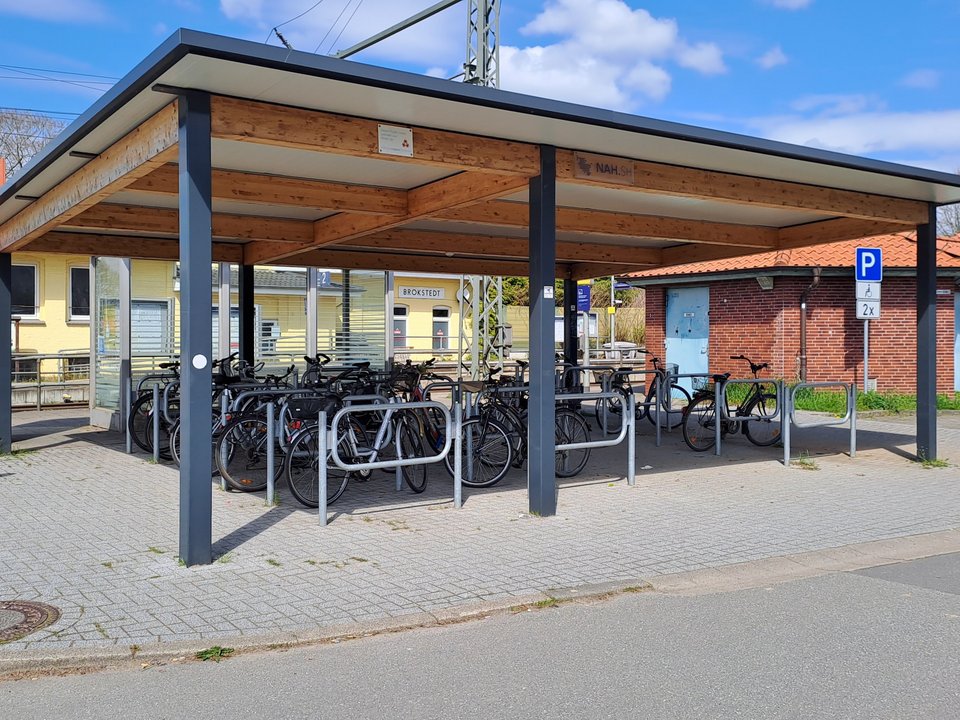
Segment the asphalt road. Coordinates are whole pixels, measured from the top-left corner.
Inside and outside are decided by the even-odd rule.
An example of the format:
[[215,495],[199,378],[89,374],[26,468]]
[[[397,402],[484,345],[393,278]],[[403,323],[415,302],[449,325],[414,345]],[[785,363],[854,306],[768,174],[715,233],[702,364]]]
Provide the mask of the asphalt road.
[[626,595],[607,602],[528,611],[471,623],[283,652],[242,655],[217,664],[192,662],[145,669],[0,683],[0,718],[22,720],[60,718],[417,718],[804,718],[960,718],[960,553],[748,590],[700,596]]

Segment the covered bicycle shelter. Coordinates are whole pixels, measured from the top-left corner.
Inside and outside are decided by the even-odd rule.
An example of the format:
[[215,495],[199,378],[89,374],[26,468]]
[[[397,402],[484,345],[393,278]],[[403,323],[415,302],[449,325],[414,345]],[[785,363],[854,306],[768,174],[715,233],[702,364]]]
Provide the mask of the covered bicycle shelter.
[[[938,205],[960,201],[960,180],[957,176],[462,84],[181,29],[144,60],[0,191],[0,316],[10,317],[11,252],[24,250],[180,261],[182,385],[181,389],[180,556],[189,565],[211,562],[211,262],[239,265],[240,349],[243,359],[253,360],[255,264],[529,276],[530,286],[530,375],[528,496],[530,512],[545,516],[556,513],[557,487],[554,472],[554,280],[563,279],[566,298],[574,298],[578,279],[915,229],[918,235],[917,284],[917,449],[923,458],[936,459],[935,390],[935,213]],[[0,449],[10,450],[10,384],[0,384]],[[565,350],[571,361],[576,347],[576,306],[564,308]],[[0,351],[0,375],[10,377],[11,354]],[[10,324],[3,320],[0,343],[9,347]]]

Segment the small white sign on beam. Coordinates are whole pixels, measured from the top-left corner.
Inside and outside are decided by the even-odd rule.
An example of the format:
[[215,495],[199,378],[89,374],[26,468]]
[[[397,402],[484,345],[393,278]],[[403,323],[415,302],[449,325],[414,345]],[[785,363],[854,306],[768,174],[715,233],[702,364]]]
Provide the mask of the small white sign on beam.
[[413,157],[413,130],[408,127],[394,126],[378,124],[378,149],[380,154],[408,157]]
[[859,300],[881,300],[881,283],[877,282],[868,282],[858,281],[856,284],[856,298]]
[[879,319],[880,315],[880,300],[860,300],[859,298],[856,302],[857,312],[856,319],[871,320]]

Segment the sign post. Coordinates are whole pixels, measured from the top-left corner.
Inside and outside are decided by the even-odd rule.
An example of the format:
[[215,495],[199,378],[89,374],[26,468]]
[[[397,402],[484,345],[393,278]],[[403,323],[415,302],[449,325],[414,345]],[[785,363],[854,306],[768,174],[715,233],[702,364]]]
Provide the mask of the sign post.
[[871,319],[879,319],[882,275],[882,250],[878,248],[871,248],[859,247],[856,251],[855,267],[856,285],[856,318],[864,320],[864,347],[863,380],[864,393],[871,390],[869,378],[869,324]]

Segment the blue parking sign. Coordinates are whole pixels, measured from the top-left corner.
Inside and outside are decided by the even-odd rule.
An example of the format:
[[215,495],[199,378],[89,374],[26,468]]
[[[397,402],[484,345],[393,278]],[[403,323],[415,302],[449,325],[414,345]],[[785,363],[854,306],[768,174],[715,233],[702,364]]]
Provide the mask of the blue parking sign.
[[878,248],[872,248],[858,247],[856,250],[856,280],[860,282],[882,282],[882,249]]

